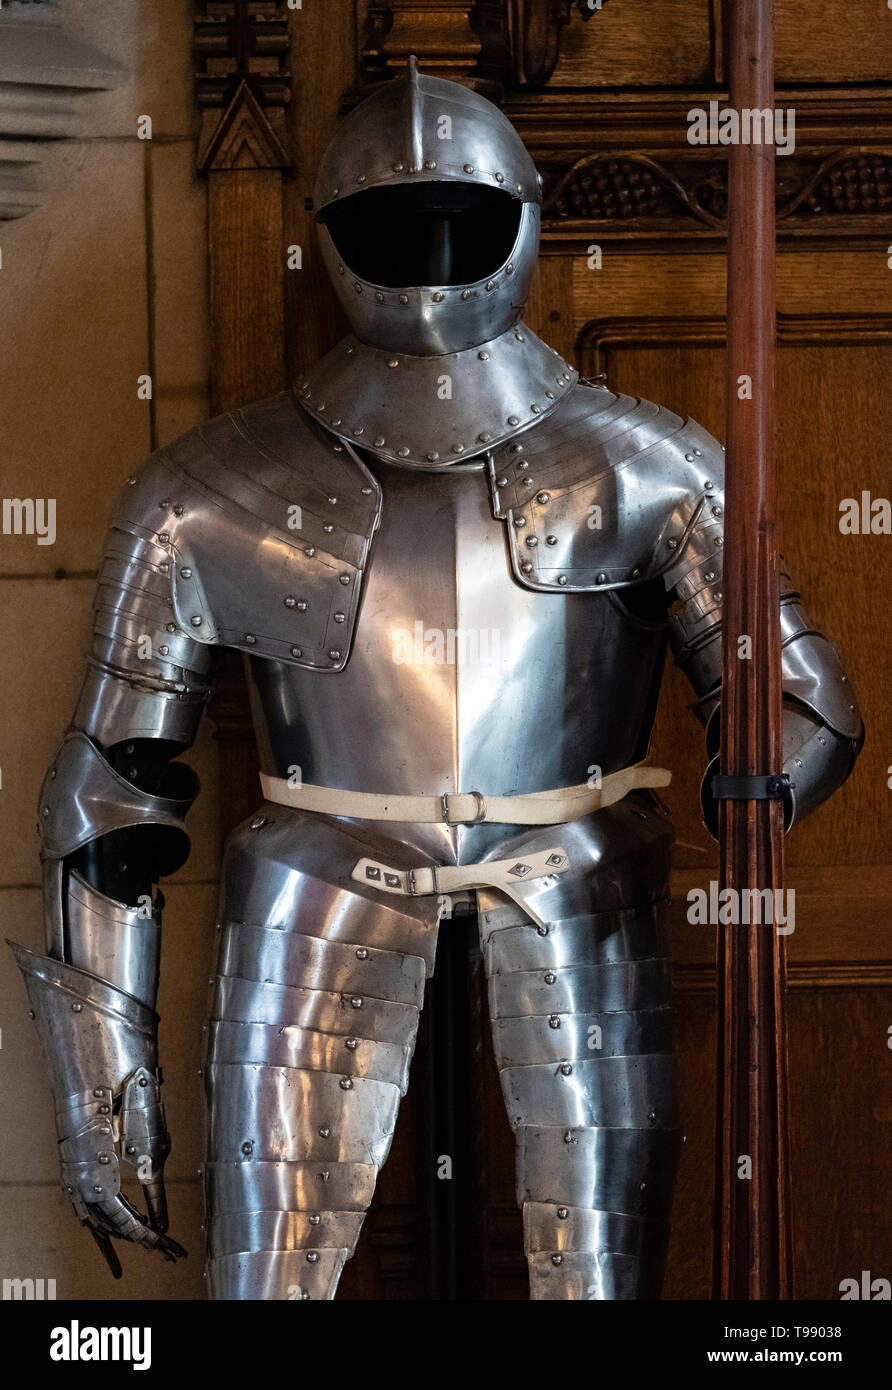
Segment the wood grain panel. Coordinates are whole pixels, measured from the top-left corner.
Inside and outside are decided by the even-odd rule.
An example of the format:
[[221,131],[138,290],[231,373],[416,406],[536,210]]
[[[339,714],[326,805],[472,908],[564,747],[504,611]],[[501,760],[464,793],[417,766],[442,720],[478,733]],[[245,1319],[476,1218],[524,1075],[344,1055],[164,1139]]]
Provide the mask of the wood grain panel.
[[710,0],[636,0],[631,5],[625,0],[612,0],[585,25],[575,16],[562,35],[560,56],[550,83],[552,87],[622,86],[637,87],[694,85],[710,80],[712,73],[712,32]]
[[888,9],[876,0],[847,0],[844,6],[816,4],[811,0],[775,0],[775,40],[776,78],[778,82],[852,83],[878,80],[888,81],[892,67],[892,26]]
[[838,1300],[840,1280],[860,1277],[863,1269],[889,1279],[892,1248],[892,1220],[888,1201],[889,1157],[892,1147],[892,1053],[888,1048],[889,990],[795,991],[787,995],[789,1037],[795,1264],[794,1297]]

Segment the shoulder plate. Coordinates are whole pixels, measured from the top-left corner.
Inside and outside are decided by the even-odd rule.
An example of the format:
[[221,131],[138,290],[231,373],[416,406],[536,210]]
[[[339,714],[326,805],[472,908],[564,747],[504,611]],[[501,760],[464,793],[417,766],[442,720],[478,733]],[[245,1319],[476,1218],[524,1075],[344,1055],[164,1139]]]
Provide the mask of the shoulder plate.
[[303,667],[340,671],[348,657],[370,543],[380,515],[381,488],[348,444],[334,441],[301,410],[289,392],[214,420],[159,451],[127,485],[112,525],[115,530],[130,534],[150,547],[162,573],[168,576],[177,625],[197,643],[229,646]]
[[605,388],[577,385],[549,419],[494,454],[491,473],[494,513],[508,522],[512,569],[520,583],[531,589],[546,591],[585,591],[620,588],[645,582],[663,574],[677,561],[702,510],[706,495],[724,469],[721,446],[701,427],[647,401],[614,394]]

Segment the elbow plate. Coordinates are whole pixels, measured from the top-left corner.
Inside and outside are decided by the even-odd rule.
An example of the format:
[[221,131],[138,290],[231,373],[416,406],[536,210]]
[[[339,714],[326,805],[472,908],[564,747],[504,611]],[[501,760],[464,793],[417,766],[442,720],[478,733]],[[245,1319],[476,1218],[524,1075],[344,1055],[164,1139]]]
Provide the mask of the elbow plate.
[[177,871],[188,855],[189,839],[182,823],[198,789],[197,776],[184,764],[170,764],[167,770],[169,796],[157,796],[146,792],[116,772],[97,746],[83,731],[74,730],[66,736],[44,782],[40,797],[39,826],[44,857],[59,861],[92,841],[117,830],[138,826],[151,827],[154,841],[154,860],[160,877]]

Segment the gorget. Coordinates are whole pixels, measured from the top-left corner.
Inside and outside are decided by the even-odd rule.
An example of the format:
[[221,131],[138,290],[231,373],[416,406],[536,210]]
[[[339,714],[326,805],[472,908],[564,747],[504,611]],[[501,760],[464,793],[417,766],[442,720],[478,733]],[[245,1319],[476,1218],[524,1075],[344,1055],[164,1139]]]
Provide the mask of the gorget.
[[351,336],[345,339],[299,380],[296,391],[300,403],[326,430],[395,464],[429,469],[449,465],[491,449],[528,428],[554,410],[578,378],[578,372],[520,322],[504,333],[472,348],[436,356],[412,356],[366,344]]

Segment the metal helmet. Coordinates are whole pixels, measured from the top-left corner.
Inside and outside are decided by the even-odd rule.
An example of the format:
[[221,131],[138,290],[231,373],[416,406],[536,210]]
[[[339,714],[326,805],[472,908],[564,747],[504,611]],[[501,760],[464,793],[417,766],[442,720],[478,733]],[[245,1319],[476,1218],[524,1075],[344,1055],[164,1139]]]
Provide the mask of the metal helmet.
[[421,356],[460,351],[499,336],[519,318],[525,305],[538,248],[541,182],[527,150],[508,119],[488,100],[458,83],[420,75],[414,58],[410,58],[407,77],[388,83],[358,106],[339,127],[321,159],[314,195],[324,260],[356,336],[365,343]]

